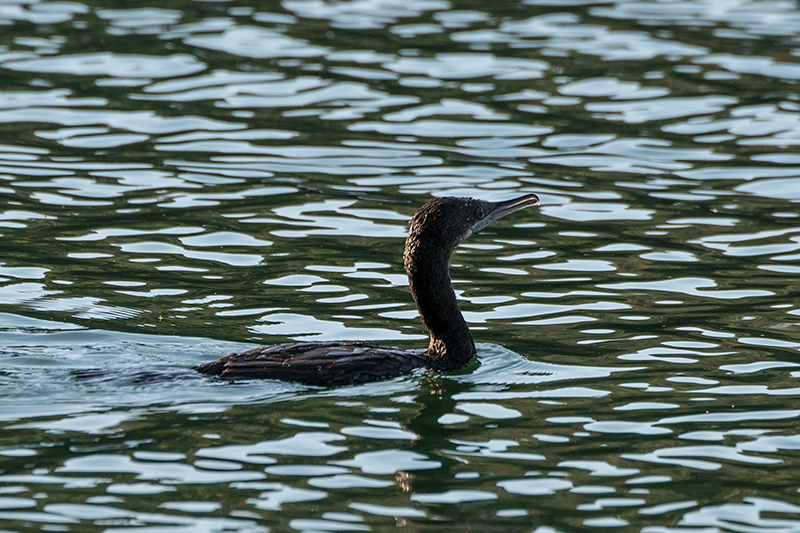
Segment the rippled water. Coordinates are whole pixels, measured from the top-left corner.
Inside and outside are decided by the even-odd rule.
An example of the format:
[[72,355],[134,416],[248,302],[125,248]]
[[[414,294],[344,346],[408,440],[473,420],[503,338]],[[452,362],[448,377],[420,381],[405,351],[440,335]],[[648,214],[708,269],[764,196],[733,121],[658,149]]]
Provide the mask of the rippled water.
[[[800,529],[800,413],[799,306],[794,283],[800,270],[800,52],[800,9],[791,1],[544,1],[351,0],[97,2],[5,0],[0,7],[0,529],[11,531],[377,531],[399,526],[410,531],[573,531],[601,528],[648,531],[792,531]],[[458,247],[451,269],[462,308],[478,344],[478,362],[451,376],[422,372],[382,383],[329,390],[269,381],[225,383],[200,377],[187,368],[256,344],[298,340],[366,340],[412,349],[425,346],[425,333],[408,292],[400,260],[407,221],[432,196],[463,195],[496,200],[536,192],[544,205],[505,218]],[[74,370],[108,368],[111,380],[78,381]],[[160,377],[135,383],[145,370]]]

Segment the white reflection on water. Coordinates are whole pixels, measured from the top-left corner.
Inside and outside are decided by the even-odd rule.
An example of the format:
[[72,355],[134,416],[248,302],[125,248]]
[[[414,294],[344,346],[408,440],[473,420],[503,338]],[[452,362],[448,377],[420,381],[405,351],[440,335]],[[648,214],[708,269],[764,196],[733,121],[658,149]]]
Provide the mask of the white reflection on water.
[[116,77],[141,78],[166,78],[176,76],[192,74],[203,70],[207,67],[195,57],[187,54],[180,54],[162,57],[129,54],[93,53],[91,54],[61,55],[57,57],[33,59],[0,63],[5,68],[18,71],[44,73],[66,73],[85,76],[107,75]]
[[219,34],[188,37],[184,40],[186,44],[225,52],[235,55],[260,58],[288,57],[303,58],[320,56],[330,51],[326,48],[309,44],[307,41],[292,38],[270,29],[247,26],[240,26],[230,28]]
[[330,19],[332,27],[362,30],[381,28],[402,18],[418,17],[429,11],[438,11],[447,10],[451,7],[449,2],[441,0],[426,0],[410,3],[403,0],[385,0],[371,1],[359,0],[342,4],[329,4],[319,0],[287,0],[282,3],[283,7],[299,16],[320,19]]
[[411,451],[394,449],[356,454],[352,459],[332,461],[333,464],[355,468],[361,470],[364,474],[381,475],[392,474],[402,471],[406,472],[411,471],[437,469],[442,466],[441,462],[431,460],[421,454]]
[[700,296],[715,299],[739,299],[774,295],[772,291],[740,289],[736,290],[702,290],[718,287],[717,283],[712,280],[703,278],[676,278],[676,279],[646,282],[627,282],[612,284],[605,284],[597,285],[601,288],[623,291],[628,290],[642,290],[677,293],[693,296]]
[[709,53],[707,48],[652,37],[645,32],[611,30],[604,25],[582,24],[579,16],[569,13],[553,13],[532,17],[526,20],[504,22],[498,26],[500,31],[514,40],[521,39],[522,46],[537,47],[550,47],[561,50],[568,50],[591,56],[599,56],[608,61],[630,61],[651,59],[660,56],[668,56],[673,58],[699,56]]

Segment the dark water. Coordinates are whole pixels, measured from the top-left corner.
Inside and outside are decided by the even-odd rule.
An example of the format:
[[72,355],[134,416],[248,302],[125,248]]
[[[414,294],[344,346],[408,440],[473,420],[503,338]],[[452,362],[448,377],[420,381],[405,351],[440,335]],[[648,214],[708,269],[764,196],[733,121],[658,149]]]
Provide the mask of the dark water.
[[[795,531],[800,529],[800,378],[797,277],[800,270],[800,92],[800,11],[794,1],[601,2],[388,0],[250,2],[128,1],[0,1],[0,517],[1,531],[464,531],[578,531],[599,528],[638,531]],[[539,193],[544,205],[515,214],[466,241],[454,256],[452,272],[460,302],[479,346],[477,363],[452,376],[422,372],[383,383],[326,390],[276,382],[221,383],[200,378],[186,368],[256,344],[301,340],[369,340],[410,349],[425,346],[425,333],[407,290],[400,259],[407,220],[431,196],[462,194],[496,201],[529,192]],[[78,381],[74,369],[109,368],[124,378],[152,369],[170,379],[123,387],[122,380]]]

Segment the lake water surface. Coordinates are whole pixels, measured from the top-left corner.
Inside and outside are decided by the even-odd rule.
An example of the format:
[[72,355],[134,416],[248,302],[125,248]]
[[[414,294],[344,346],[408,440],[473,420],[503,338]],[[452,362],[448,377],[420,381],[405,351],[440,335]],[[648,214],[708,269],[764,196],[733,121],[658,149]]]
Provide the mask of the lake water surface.
[[[796,282],[800,269],[800,8],[786,0],[609,1],[309,0],[260,1],[1,1],[0,13],[0,531],[8,531],[454,531],[509,531],[780,532],[800,530],[800,304]],[[407,222],[417,208],[434,196],[457,195],[499,201],[533,191],[543,206],[511,215],[463,243],[453,256],[452,274],[462,309],[478,345],[477,362],[454,374],[417,373],[382,383],[327,389],[270,381],[225,382],[198,376],[188,368],[258,344],[313,340],[372,341],[408,349],[423,348],[427,337],[407,288],[401,257]],[[101,368],[111,373],[106,380],[78,380],[74,371]],[[143,371],[154,371],[159,378],[137,381]]]

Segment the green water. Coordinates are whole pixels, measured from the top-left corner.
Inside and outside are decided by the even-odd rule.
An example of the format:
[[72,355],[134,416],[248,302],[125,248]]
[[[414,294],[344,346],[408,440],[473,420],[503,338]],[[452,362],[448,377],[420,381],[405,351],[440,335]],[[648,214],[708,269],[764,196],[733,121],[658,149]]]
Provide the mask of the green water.
[[[0,6],[0,531],[538,531],[791,531],[800,528],[800,468],[798,326],[796,275],[800,273],[799,13],[793,2],[489,2],[358,0],[347,2],[32,2],[12,0]],[[426,334],[410,296],[400,260],[408,219],[430,197],[449,195],[498,200],[538,193],[543,206],[510,215],[461,244],[450,269],[460,305],[478,345],[477,361],[455,374],[418,373],[381,383],[328,390],[272,381],[219,382],[194,374],[189,367],[259,344],[313,340],[371,341],[413,350],[426,346]],[[78,380],[74,371],[106,370],[107,380]],[[130,384],[145,369],[163,378]]]

